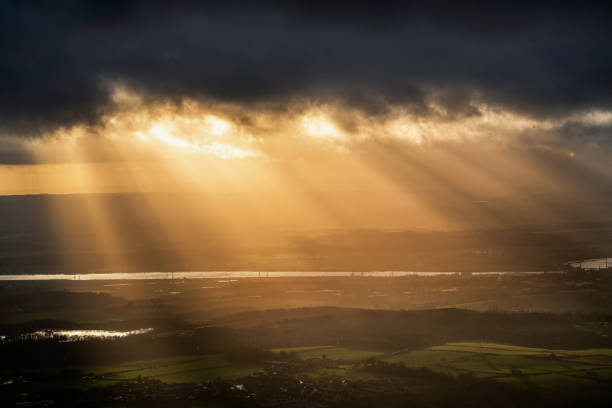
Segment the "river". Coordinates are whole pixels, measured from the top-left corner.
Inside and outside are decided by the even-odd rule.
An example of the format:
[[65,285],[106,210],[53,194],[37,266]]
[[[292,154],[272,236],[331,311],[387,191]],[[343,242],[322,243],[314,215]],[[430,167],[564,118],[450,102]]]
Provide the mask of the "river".
[[[274,271],[178,271],[174,272],[143,272],[121,273],[97,273],[75,274],[34,274],[0,275],[0,281],[19,281],[54,280],[141,280],[148,279],[153,280],[176,279],[220,279],[253,278],[305,277],[357,277],[361,276],[372,277],[430,276],[461,275],[463,272],[440,272],[396,271],[344,272],[312,271],[288,271],[284,272]],[[534,274],[563,273],[559,271],[505,272],[492,272],[474,272],[473,275],[504,275],[508,274],[525,275]]]

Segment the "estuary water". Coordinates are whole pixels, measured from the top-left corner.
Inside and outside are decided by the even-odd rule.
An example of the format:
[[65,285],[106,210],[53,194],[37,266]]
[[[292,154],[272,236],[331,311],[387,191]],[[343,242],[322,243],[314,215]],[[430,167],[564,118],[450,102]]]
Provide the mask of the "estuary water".
[[612,266],[612,258],[607,257],[605,258],[597,258],[571,262],[570,265],[577,268],[581,268],[587,270],[591,270],[611,268]]
[[[273,271],[177,271],[175,272],[142,272],[120,273],[95,273],[73,274],[34,274],[0,275],[0,281],[25,281],[48,280],[137,280],[192,279],[233,279],[240,278],[319,277],[390,277],[413,276],[441,276],[456,275],[460,276],[463,272],[429,272],[407,271],[386,271],[352,272],[304,271],[289,271],[283,272]],[[526,275],[532,274],[563,273],[559,271],[507,272],[492,272],[474,272],[473,275],[505,275],[509,274]]]

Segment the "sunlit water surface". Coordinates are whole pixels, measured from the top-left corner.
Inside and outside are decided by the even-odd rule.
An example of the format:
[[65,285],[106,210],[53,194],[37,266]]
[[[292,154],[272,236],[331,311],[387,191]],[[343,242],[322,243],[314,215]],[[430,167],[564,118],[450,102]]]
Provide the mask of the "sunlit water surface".
[[144,334],[153,331],[153,328],[144,328],[135,330],[125,331],[97,330],[55,330],[51,329],[39,330],[34,332],[22,334],[15,338],[10,338],[6,336],[0,336],[0,341],[21,340],[39,340],[54,339],[67,342],[80,341],[94,339],[116,339],[139,334]]
[[[350,277],[354,276],[379,277],[426,276],[462,275],[462,272],[428,272],[406,271],[384,271],[362,272],[332,272],[312,271],[284,272],[272,271],[268,272],[244,271],[190,272],[178,271],[176,272],[144,272],[122,273],[96,273],[74,274],[33,274],[11,275],[0,275],[0,281],[21,280],[135,280],[192,279],[219,279],[281,277]],[[560,271],[506,272],[495,272],[475,272],[474,275],[499,274],[531,274],[560,273]]]
[[591,259],[580,261],[575,261],[570,263],[570,265],[577,268],[581,268],[587,270],[594,270],[601,269],[612,268],[612,258],[594,258],[596,259]]

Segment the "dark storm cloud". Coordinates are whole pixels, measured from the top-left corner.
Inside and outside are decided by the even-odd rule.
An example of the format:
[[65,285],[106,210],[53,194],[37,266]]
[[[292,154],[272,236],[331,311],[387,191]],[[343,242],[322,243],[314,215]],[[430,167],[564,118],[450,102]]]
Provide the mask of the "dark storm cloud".
[[32,134],[51,126],[93,121],[110,106],[108,84],[120,82],[153,98],[209,98],[248,104],[263,102],[282,103],[301,97],[326,100],[338,100],[373,114],[384,113],[389,105],[403,105],[420,114],[426,114],[431,98],[457,116],[479,114],[471,104],[475,99],[538,117],[553,117],[584,109],[612,107],[612,21],[609,8],[593,3],[544,3],[522,7],[516,1],[505,4],[436,2],[414,5],[355,2],[331,4],[258,2],[250,3],[228,2],[157,2],[153,1],[99,2],[61,1],[50,2],[16,1],[0,5],[0,82],[0,129],[13,134]]

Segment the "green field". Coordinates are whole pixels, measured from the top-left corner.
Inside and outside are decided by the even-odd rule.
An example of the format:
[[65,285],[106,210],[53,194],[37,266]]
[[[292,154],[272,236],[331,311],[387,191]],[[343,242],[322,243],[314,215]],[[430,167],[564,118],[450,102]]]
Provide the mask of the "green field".
[[579,356],[606,356],[612,358],[612,349],[595,349],[573,350],[562,350],[535,348],[483,342],[455,342],[440,346],[435,346],[430,348],[431,350],[454,351],[462,351],[483,353],[487,354],[510,355],[530,355],[549,356],[553,354],[566,357]]
[[132,380],[139,377],[157,379],[167,382],[193,382],[213,380],[219,378],[234,378],[249,375],[262,367],[250,366],[238,366],[217,355],[200,355],[196,356],[183,356],[149,360],[135,361],[113,365],[78,367],[84,372],[93,374],[111,380]]
[[[480,377],[486,377],[504,381],[544,386],[565,383],[577,385],[612,380],[612,349],[558,350],[491,343],[456,342],[421,350],[399,351],[394,353],[329,346],[317,346],[273,349],[274,352],[291,352],[303,359],[325,357],[329,359],[339,359],[356,363],[371,358],[378,358],[388,362],[401,362],[410,367],[425,367],[448,374],[455,375],[463,373],[472,373]],[[350,375],[351,367],[347,366],[337,369],[326,369],[312,374],[317,376],[324,375]]]
[[45,375],[45,380],[14,385],[24,393],[49,389],[85,389],[110,385],[123,381],[133,381],[139,378],[156,379],[166,382],[201,382],[219,379],[226,379],[237,378],[250,375],[263,367],[255,366],[236,365],[217,355],[197,355],[195,356],[182,356],[147,360],[131,361],[116,364],[104,365],[70,367],[69,369],[79,369],[83,374],[83,378],[63,378],[66,368],[58,369],[51,368],[36,371]]
[[423,350],[400,352],[384,359],[389,362],[402,362],[411,367],[426,367],[449,374],[457,374],[470,372],[482,377],[494,378],[503,381],[516,382],[546,386],[565,382],[577,385],[612,380],[612,349],[571,350],[554,350],[488,343],[449,343],[442,346],[436,346]]
[[[310,377],[327,377],[331,376],[358,377],[365,374],[359,368],[364,360],[372,358],[394,363],[401,362],[410,367],[426,367],[442,373],[457,375],[463,373],[472,373],[478,376],[526,386],[548,387],[601,385],[612,381],[612,349],[568,350],[554,350],[489,343],[464,343],[447,343],[420,350],[401,350],[393,353],[333,346],[316,346],[272,349],[277,353],[293,353],[301,359],[326,357],[331,360],[344,360],[344,364],[334,367],[315,369],[298,374]],[[27,393],[33,390],[60,388],[74,388],[83,389],[114,384],[123,381],[133,381],[139,379],[156,379],[166,382],[203,382],[220,378],[227,379],[243,377],[263,369],[264,365],[238,365],[219,355],[185,355],[173,357],[123,362],[115,364],[71,367],[82,373],[67,379],[64,374],[65,368],[49,368],[42,371],[44,379],[27,383],[13,384],[22,392]]]

